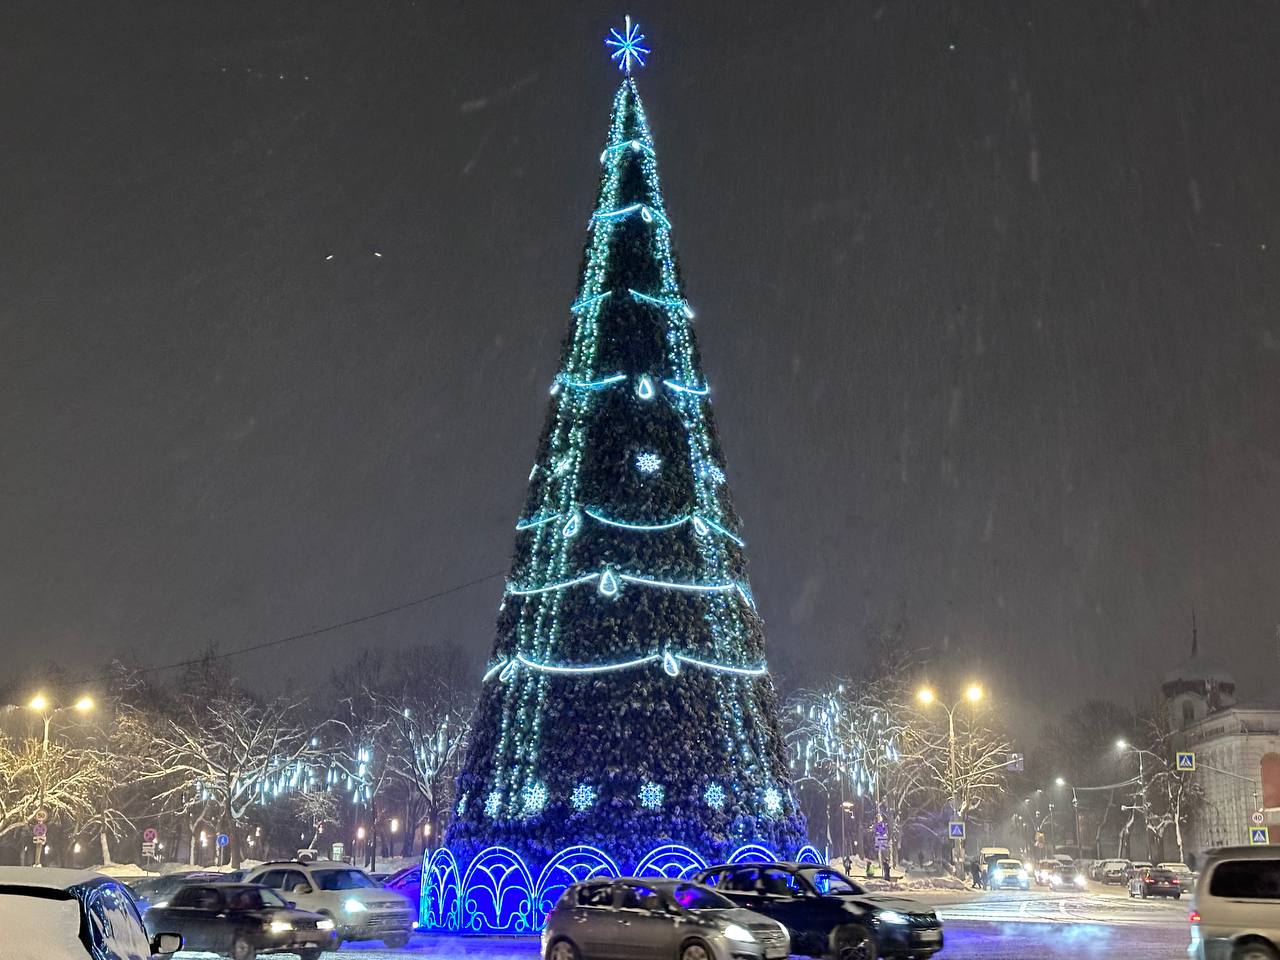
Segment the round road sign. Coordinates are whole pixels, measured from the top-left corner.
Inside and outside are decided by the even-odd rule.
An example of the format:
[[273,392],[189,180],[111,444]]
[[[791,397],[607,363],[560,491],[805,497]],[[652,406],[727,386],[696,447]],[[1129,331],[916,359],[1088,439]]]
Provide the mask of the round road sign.
[[219,847],[224,847],[228,845],[229,841],[229,837],[224,833],[220,833],[217,837],[216,842]]
[[33,816],[36,823],[45,823],[48,819],[48,811],[40,807]]
[[155,842],[158,836],[157,829],[148,827],[143,833],[143,838],[144,842],[151,843]]
[[1259,826],[1264,824],[1265,820],[1265,816],[1263,810],[1257,810],[1251,816],[1252,823]]
[[39,839],[44,838],[47,834],[47,829],[46,825],[42,823],[39,823],[32,827],[32,833],[34,838]]

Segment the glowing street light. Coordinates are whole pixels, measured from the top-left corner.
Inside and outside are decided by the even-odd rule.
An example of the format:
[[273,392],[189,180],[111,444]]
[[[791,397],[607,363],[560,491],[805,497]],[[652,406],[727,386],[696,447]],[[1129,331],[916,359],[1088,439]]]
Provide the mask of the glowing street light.
[[36,694],[27,705],[33,710],[39,712],[44,711],[49,705],[48,699],[42,694]]
[[390,833],[395,834],[399,832],[400,822],[398,818],[393,818],[390,822]]
[[[930,706],[936,702],[940,703],[948,717],[948,740],[949,752],[948,773],[953,815],[957,812],[957,747],[954,720],[956,710],[966,701],[971,705],[977,705],[984,697],[983,687],[975,682],[968,685],[964,692],[964,697],[948,707],[945,703],[938,701],[934,690],[928,686],[922,687],[916,692],[917,699],[923,706]],[[957,870],[963,865],[964,857],[963,851],[964,841],[958,838],[954,841],[953,864]]]
[[357,840],[364,840],[366,836],[365,827],[361,826],[357,828],[356,834]]
[[90,711],[94,708],[95,704],[91,697],[84,695],[77,700],[73,706],[75,710],[82,713]]

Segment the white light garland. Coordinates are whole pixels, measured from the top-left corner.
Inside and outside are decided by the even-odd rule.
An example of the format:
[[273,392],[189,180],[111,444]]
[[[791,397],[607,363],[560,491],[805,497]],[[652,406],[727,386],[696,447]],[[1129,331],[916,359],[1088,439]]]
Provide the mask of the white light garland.
[[574,380],[563,376],[558,378],[558,382],[571,389],[590,390],[599,390],[627,379],[626,374],[618,373],[600,379],[589,381]]
[[679,676],[681,665],[738,676],[753,677],[764,676],[768,672],[766,663],[750,666],[741,666],[719,663],[665,650],[662,654],[654,653],[628,660],[602,664],[575,665],[539,662],[521,653],[491,665],[482,678],[483,682],[488,682],[497,674],[502,682],[509,682],[518,667],[524,667],[542,673],[566,675],[587,675],[627,670],[657,662],[661,663],[664,671],[671,677]]
[[664,380],[663,383],[672,390],[696,396],[707,396],[710,392],[709,387],[704,386],[700,388],[690,386],[671,380]]

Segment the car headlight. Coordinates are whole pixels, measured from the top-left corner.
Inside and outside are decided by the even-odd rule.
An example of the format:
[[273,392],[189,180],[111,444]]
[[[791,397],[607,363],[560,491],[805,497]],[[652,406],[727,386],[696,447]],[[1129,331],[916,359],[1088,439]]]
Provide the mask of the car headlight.
[[270,932],[275,933],[282,933],[293,930],[293,924],[288,921],[280,921],[278,920],[270,922],[269,927]]
[[737,942],[750,943],[755,942],[755,937],[749,930],[735,923],[728,923],[723,930],[724,937]]
[[1086,878],[1082,875],[1077,875],[1075,879],[1075,884],[1083,889],[1086,885]]
[[332,919],[325,917],[316,922],[316,929],[324,931],[330,931],[334,929],[335,925]]
[[163,900],[152,904],[152,907],[158,909],[167,907],[169,904],[169,900]]
[[995,869],[992,873],[992,877],[994,881],[999,881],[1003,879],[1004,873],[1002,869]]
[[1019,870],[1017,874],[1018,879],[1022,880],[1026,880],[1028,876],[1027,872],[1024,870]]
[[349,898],[344,903],[344,908],[347,912],[354,913],[365,912],[369,908],[362,902],[355,898]]
[[882,922],[892,924],[905,924],[909,922],[908,918],[901,913],[893,910],[884,910],[876,914],[876,918]]

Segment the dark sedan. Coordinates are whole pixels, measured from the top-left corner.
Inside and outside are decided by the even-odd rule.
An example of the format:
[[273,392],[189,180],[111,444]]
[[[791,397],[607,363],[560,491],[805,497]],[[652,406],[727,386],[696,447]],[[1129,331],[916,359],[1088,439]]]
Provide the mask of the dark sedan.
[[147,877],[129,881],[128,885],[141,912],[152,906],[165,906],[172,895],[180,888],[192,883],[225,881],[229,878],[213,871],[183,871],[158,876]]
[[749,862],[712,867],[699,873],[695,879],[715,888],[737,905],[776,920],[789,930],[793,952],[814,957],[860,960],[864,958],[928,958],[943,948],[943,928],[934,911],[902,898],[870,894],[847,877],[824,866],[777,862]]
[[337,948],[333,921],[314,913],[297,909],[272,889],[250,884],[200,883],[180,888],[165,906],[148,908],[143,918],[148,930],[171,930],[182,934],[186,950],[219,953],[237,960],[251,960],[260,954],[283,952],[298,954],[304,960],[318,960],[323,950]]
[[1150,867],[1146,867],[1135,872],[1129,883],[1129,896],[1145,899],[1152,897],[1169,897],[1180,899],[1182,892],[1182,885],[1177,875],[1169,870]]

